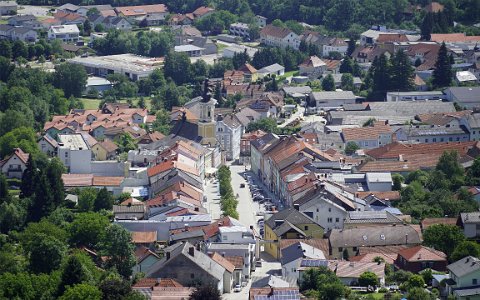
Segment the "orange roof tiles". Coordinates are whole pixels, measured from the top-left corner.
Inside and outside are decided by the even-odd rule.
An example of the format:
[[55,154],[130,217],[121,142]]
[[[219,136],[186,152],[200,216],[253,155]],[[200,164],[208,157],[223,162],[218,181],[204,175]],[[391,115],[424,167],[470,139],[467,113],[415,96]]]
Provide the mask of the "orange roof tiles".
[[404,34],[379,34],[379,36],[377,39],[377,43],[384,43],[403,42],[407,42],[409,41],[406,35]]
[[93,180],[92,185],[95,186],[120,186],[124,179],[124,177],[103,176],[93,176]]
[[218,253],[216,252],[209,256],[216,262],[224,268],[230,273],[233,273],[236,267],[236,266],[224,257]]
[[373,195],[378,198],[382,200],[400,200],[400,195],[399,191],[390,191],[384,192],[372,191],[369,191],[365,192],[357,192],[355,196],[361,199],[364,199],[370,195]]
[[455,142],[435,143],[427,144],[429,143],[411,144],[403,144],[399,142],[395,142],[384,146],[366,151],[366,154],[371,157],[378,160],[383,159],[398,159],[400,155],[404,156],[420,155],[426,158],[435,154],[441,155],[444,151],[455,150],[462,156],[466,154],[472,148],[476,147],[477,143],[473,141],[471,142]]
[[283,39],[291,33],[293,31],[287,28],[273,26],[273,25],[270,24],[266,26],[260,31],[260,36],[265,35]]
[[425,11],[432,13],[436,13],[440,12],[444,10],[444,5],[441,4],[437,2],[432,2],[428,4],[424,7]]
[[170,278],[141,278],[132,286],[135,288],[140,288],[145,287],[152,288],[156,286],[163,287],[183,287],[182,285],[175,280]]
[[341,131],[345,141],[371,140],[374,139],[374,140],[379,139],[380,134],[392,134],[393,132],[392,128],[388,125],[377,125],[373,126],[364,127],[356,128],[345,128]]
[[434,41],[439,43],[446,42],[444,43],[451,42],[480,42],[480,36],[466,36],[465,33],[449,33],[447,34],[431,34],[431,36],[430,41]]
[[215,11],[215,9],[213,8],[208,7],[204,6],[200,6],[192,12],[195,17],[201,17],[210,12]]
[[161,173],[171,169],[174,167],[174,162],[169,160],[170,161],[165,161],[158,164],[150,168],[148,168],[147,173],[149,177],[154,176]]
[[92,174],[62,174],[62,179],[64,183],[65,187],[77,187],[92,186],[93,176]]
[[431,261],[446,261],[446,254],[440,251],[427,247],[419,245],[419,246],[414,247],[402,250],[398,252],[398,255],[402,257],[406,260],[410,262]]
[[423,231],[424,230],[429,227],[436,224],[456,225],[457,221],[457,218],[425,218],[425,219],[421,221],[421,226]]
[[373,262],[376,257],[380,257],[384,259],[385,263],[392,264],[393,264],[396,258],[397,258],[397,254],[391,253],[379,253],[371,252],[373,253],[368,253],[356,256],[350,257],[349,256],[349,261],[360,262]]
[[14,151],[13,155],[16,155],[22,162],[26,164],[29,158],[29,154],[24,152],[21,148],[15,148]]
[[245,64],[238,69],[238,70],[243,72],[244,73],[251,74],[255,74],[257,71],[258,70],[254,68],[251,64],[247,63]]
[[135,232],[131,232],[132,240],[133,243],[143,244],[144,243],[153,243],[157,241],[157,231],[145,232],[137,232],[133,231]]
[[239,269],[243,268],[243,264],[244,264],[242,256],[226,256],[225,259],[231,263],[231,264],[235,266],[235,268]]
[[162,13],[166,13],[168,11],[167,7],[163,4],[156,4],[152,5],[130,6],[118,7],[114,9],[120,14],[122,14],[125,16],[140,16],[148,14]]

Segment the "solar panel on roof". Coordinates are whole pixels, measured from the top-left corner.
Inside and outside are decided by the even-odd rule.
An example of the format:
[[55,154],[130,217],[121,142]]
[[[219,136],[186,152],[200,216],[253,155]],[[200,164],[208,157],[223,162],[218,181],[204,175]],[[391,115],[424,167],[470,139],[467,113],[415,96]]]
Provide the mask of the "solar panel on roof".
[[367,212],[350,212],[349,215],[351,220],[368,219],[386,219],[386,217],[387,217],[385,212],[369,211]]
[[301,263],[301,267],[313,267],[328,266],[328,261],[326,260],[322,260],[316,259],[314,260],[302,260]]

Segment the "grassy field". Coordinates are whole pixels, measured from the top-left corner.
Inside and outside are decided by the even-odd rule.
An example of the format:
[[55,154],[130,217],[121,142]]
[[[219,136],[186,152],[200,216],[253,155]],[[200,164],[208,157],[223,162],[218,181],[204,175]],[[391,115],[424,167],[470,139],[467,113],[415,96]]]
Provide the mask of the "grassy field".
[[[85,109],[98,109],[99,105],[100,104],[102,100],[100,99],[96,99],[80,98],[80,99],[83,104]],[[151,99],[146,97],[144,97],[147,108],[150,109],[151,107]],[[133,104],[136,105],[137,105],[139,98],[133,98]],[[128,101],[125,99],[123,99],[118,102],[122,103],[126,103]]]

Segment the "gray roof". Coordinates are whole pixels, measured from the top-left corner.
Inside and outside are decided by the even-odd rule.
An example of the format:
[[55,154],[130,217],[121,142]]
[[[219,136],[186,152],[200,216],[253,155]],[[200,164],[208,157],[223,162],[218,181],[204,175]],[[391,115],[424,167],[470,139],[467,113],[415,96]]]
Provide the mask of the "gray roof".
[[279,71],[284,70],[285,68],[277,63],[270,65],[260,69],[259,71],[258,69],[258,73],[275,73]]
[[475,288],[459,289],[455,290],[454,289],[453,294],[459,297],[477,296],[480,295],[480,287],[473,287]]
[[283,89],[284,92],[289,95],[298,93],[301,94],[309,94],[313,91],[312,90],[309,86],[284,86]]
[[412,244],[416,245],[422,242],[419,234],[412,226],[406,225],[399,225],[395,226],[374,226],[346,229],[332,229],[329,239],[331,247],[337,248],[340,247],[377,246],[400,245]]
[[[295,226],[299,224],[316,224],[314,221],[304,214],[293,208],[288,208],[281,211],[271,216],[265,223],[273,230],[277,228],[281,229],[281,226],[287,226],[283,224],[289,224]],[[284,222],[280,225],[275,221],[280,220]]]
[[205,234],[203,230],[201,229],[198,230],[182,232],[177,234],[172,234],[170,237],[170,241],[177,241],[192,238],[196,238],[201,237],[203,238]]
[[241,110],[235,114],[236,117],[239,122],[245,127],[251,122],[258,120],[261,118],[261,114],[258,112],[248,107],[246,107]]
[[252,141],[251,140],[251,145],[261,152],[265,152],[272,147],[277,144],[280,140],[278,136],[272,133],[268,133],[259,139]]
[[189,255],[189,248],[194,246],[187,242],[182,243],[177,243],[171,246],[164,249],[164,253],[170,252],[170,259],[167,261],[166,256],[159,261],[152,265],[147,272],[145,277],[150,277],[156,272],[160,269],[164,268],[168,268],[169,262],[173,260],[176,256],[181,256],[185,259],[189,260],[217,279],[222,281],[225,268],[212,259],[207,255],[200,251],[194,250],[194,256]]
[[125,205],[115,205],[114,204],[113,209],[114,214],[119,213],[144,213],[146,209],[144,205],[133,205],[129,206]]
[[437,135],[458,134],[469,134],[468,130],[463,126],[455,126],[447,127],[443,126],[425,125],[406,125],[399,127],[403,129],[408,136],[432,136]]
[[[331,74],[333,78],[335,83],[341,83],[343,74],[341,73],[337,73],[339,74]],[[358,77],[353,77],[353,83],[356,84],[361,84],[364,82]]]
[[318,101],[327,100],[347,100],[354,99],[356,98],[352,91],[323,91],[321,92],[312,92],[311,95],[312,100]]
[[452,94],[455,98],[464,103],[473,103],[480,102],[480,87],[451,87],[447,89],[447,91]]
[[298,259],[300,258],[323,259],[325,259],[325,256],[321,249],[316,248],[302,242],[297,242],[281,250],[281,264],[283,265]]
[[472,114],[464,116],[464,117],[468,123],[470,128],[480,128],[480,113],[472,113]]
[[460,216],[461,219],[463,224],[476,224],[480,223],[480,212],[472,212],[468,213],[461,213]]
[[359,103],[357,104],[344,104],[343,107],[345,111],[364,111],[366,109],[365,105]]
[[448,265],[447,268],[450,272],[454,273],[457,277],[461,277],[480,270],[480,260],[477,258],[472,256],[468,256],[466,257],[461,259],[453,263]]
[[384,224],[402,224],[403,222],[402,220],[390,213],[386,211],[352,211],[348,212],[347,216],[343,224],[363,224],[367,223]]
[[208,248],[209,251],[224,250],[232,249],[237,250],[246,250],[248,251],[250,247],[248,244],[242,244],[222,243],[211,243]]

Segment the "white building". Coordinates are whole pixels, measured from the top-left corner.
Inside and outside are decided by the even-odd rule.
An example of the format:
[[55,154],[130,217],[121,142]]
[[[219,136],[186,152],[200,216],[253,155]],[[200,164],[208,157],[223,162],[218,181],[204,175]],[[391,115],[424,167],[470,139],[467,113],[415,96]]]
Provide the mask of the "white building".
[[229,115],[224,117],[220,115],[217,117],[216,128],[216,137],[220,144],[223,151],[225,151],[227,161],[228,160],[237,160],[240,155],[240,143],[242,132],[242,127],[239,121],[233,115]]
[[68,170],[70,174],[71,173],[87,174],[91,173],[91,168],[92,152],[88,145],[83,138],[82,134],[58,134],[58,141],[59,139],[58,146],[57,155],[62,162]]
[[441,100],[445,98],[445,95],[440,91],[417,91],[415,92],[387,92],[386,98],[388,103],[388,101],[406,101],[427,100]]
[[229,30],[230,34],[244,38],[250,39],[250,32],[249,25],[245,23],[232,23],[230,26]]
[[246,243],[251,244],[255,244],[256,242],[254,235],[251,229],[244,226],[220,226],[219,231],[220,238],[222,243],[233,243],[244,244]]
[[288,279],[288,281],[296,282],[299,278],[299,274],[298,270],[300,266],[300,262],[304,259],[317,259],[326,260],[325,254],[319,249],[302,242],[297,242],[281,250],[282,276]]
[[317,78],[323,75],[327,70],[327,66],[325,62],[318,57],[316,56],[311,56],[304,61],[304,62],[299,65],[299,74],[303,76],[307,76],[311,78]]
[[273,75],[277,76],[281,76],[285,74],[285,68],[277,63],[264,67],[257,71],[259,77],[262,78],[266,76]]
[[366,173],[366,180],[369,191],[387,192],[392,190],[393,181],[392,178],[391,173]]
[[13,154],[0,161],[0,168],[2,173],[8,178],[16,178],[21,179],[24,171],[25,171],[27,162],[29,158],[29,154],[25,153],[19,148],[15,148]]
[[294,49],[298,49],[300,45],[301,40],[299,36],[288,28],[284,28],[278,27],[271,25],[266,25],[260,32],[260,39],[261,43],[270,46],[285,48],[289,47]]
[[76,42],[79,40],[79,36],[80,32],[77,26],[78,25],[60,25],[58,26],[51,26],[48,31],[48,39],[52,40],[55,39],[59,39],[63,41],[64,42]]
[[348,44],[345,40],[338,38],[332,38],[327,44],[323,45],[323,47],[322,52],[323,56],[329,56],[330,52],[338,52],[344,56],[348,49]]
[[259,15],[256,15],[255,17],[257,26],[261,28],[265,27],[267,22],[267,18]]
[[199,57],[203,55],[203,52],[204,48],[196,47],[198,46],[187,44],[189,45],[184,45],[176,46],[174,47],[174,51],[178,53],[185,53],[190,57]]
[[232,45],[223,49],[223,55],[221,56],[228,58],[233,58],[234,54],[240,54],[245,52],[250,56],[248,57],[253,58],[254,54],[258,51],[258,49],[242,45],[232,44]]

